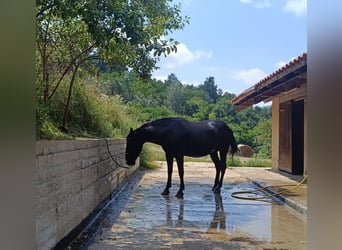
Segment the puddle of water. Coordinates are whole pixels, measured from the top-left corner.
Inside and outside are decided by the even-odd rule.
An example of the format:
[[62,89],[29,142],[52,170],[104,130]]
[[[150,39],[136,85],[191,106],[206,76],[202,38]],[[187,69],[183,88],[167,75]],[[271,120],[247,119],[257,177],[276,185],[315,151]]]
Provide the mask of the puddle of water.
[[[289,209],[276,202],[250,201],[236,199],[230,196],[230,193],[241,190],[249,190],[255,188],[252,184],[248,183],[231,186],[228,186],[222,190],[223,195],[216,195],[207,191],[211,188],[207,185],[199,185],[192,182],[184,199],[178,199],[173,196],[165,197],[158,195],[148,195],[149,190],[157,190],[152,186],[140,189],[145,195],[132,196],[132,201],[128,203],[127,209],[129,213],[121,213],[121,221],[124,221],[127,226],[134,228],[140,228],[142,227],[152,229],[163,226],[175,227],[183,227],[184,232],[195,229],[203,233],[225,235],[230,237],[234,235],[242,235],[258,241],[275,242],[281,242],[285,240],[281,235],[287,234],[292,235],[295,231],[294,245],[298,241],[304,241],[306,229],[304,220],[294,213],[291,213]],[[176,193],[173,189],[171,193]]]
[[[179,188],[177,184],[171,188],[169,197],[160,196],[164,185],[159,182],[153,182],[150,175],[148,184],[140,183],[128,198],[127,203],[116,220],[103,229],[104,233],[98,236],[97,243],[91,249],[102,249],[99,244],[113,244],[123,249],[138,248],[143,246],[147,249],[162,249],[161,245],[168,249],[173,244],[196,244],[201,243],[197,246],[210,246],[218,244],[225,244],[222,249],[227,249],[228,243],[237,242],[252,246],[257,244],[278,249],[306,249],[306,221],[292,210],[276,202],[251,201],[237,199],[230,196],[231,192],[255,189],[254,185],[248,182],[226,183],[221,191],[222,195],[216,195],[211,192],[211,184],[200,182],[187,182],[184,199],[178,199],[174,196]],[[116,209],[114,202],[109,208],[109,212]],[[191,250],[194,245],[189,245]],[[260,249],[254,247],[250,249]]]

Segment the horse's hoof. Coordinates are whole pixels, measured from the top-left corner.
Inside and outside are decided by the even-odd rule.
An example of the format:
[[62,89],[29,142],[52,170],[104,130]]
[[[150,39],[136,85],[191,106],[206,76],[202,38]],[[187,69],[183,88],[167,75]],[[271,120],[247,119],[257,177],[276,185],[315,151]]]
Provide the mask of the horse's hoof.
[[169,191],[168,190],[164,190],[161,194],[161,195],[166,196],[170,195],[169,194]]
[[182,199],[184,196],[183,192],[180,191],[176,193],[178,194],[175,195],[175,197]]
[[220,194],[220,188],[219,187],[215,187],[213,190],[214,193],[216,194]]
[[212,187],[212,191],[215,191],[218,187],[218,185],[216,184]]

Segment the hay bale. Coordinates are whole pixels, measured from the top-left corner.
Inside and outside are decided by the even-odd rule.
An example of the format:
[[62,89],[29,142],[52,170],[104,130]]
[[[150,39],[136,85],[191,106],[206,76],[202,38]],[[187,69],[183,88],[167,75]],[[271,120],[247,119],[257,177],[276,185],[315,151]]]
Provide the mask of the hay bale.
[[240,151],[236,154],[237,156],[246,157],[252,157],[254,155],[254,151],[253,150],[250,146],[242,144],[238,144],[238,148]]

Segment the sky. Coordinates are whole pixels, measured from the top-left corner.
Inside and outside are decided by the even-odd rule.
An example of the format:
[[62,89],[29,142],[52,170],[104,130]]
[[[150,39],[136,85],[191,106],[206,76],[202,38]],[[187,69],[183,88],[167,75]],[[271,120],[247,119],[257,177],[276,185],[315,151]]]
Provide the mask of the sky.
[[209,77],[213,76],[218,87],[226,92],[239,94],[279,68],[303,53],[307,51],[307,0],[174,0],[174,3],[181,3],[182,15],[190,16],[190,24],[187,24],[183,30],[175,31],[169,36],[180,42],[177,52],[161,58],[157,65],[160,69],[153,72],[153,78],[163,80],[173,72],[183,84],[200,85]]

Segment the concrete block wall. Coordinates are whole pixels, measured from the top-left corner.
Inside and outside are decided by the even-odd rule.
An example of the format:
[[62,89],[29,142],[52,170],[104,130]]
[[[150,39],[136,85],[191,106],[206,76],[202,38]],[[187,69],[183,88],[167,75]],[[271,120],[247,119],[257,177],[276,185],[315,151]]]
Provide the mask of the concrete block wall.
[[[51,249],[61,240],[65,237],[89,215],[91,214],[98,205],[110,197],[110,195],[120,187],[138,167],[138,165],[128,168],[123,168],[118,165],[111,159],[107,149],[106,141],[99,139],[89,140],[62,140],[36,141],[36,249]],[[125,143],[125,139],[108,139],[109,150],[118,164],[125,166],[124,161]]]

